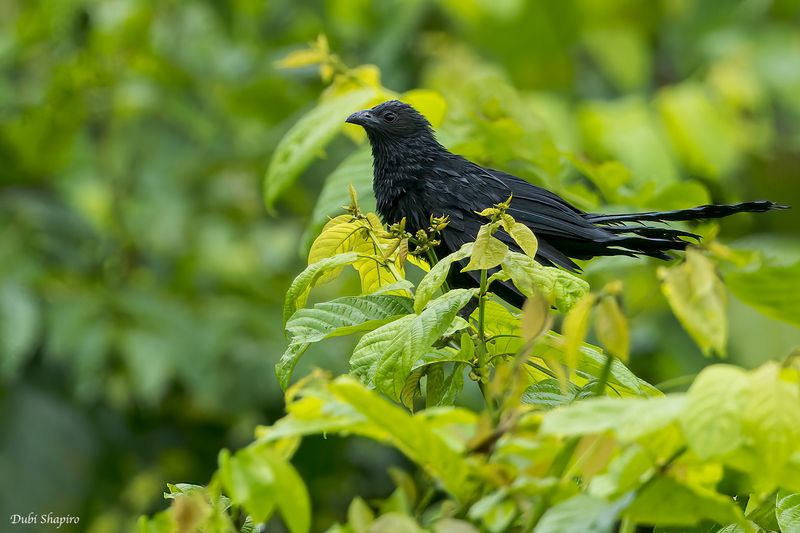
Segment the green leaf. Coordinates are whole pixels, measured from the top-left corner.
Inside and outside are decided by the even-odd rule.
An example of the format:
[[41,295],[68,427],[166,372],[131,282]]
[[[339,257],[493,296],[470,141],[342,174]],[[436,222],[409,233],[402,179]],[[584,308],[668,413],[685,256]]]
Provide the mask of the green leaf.
[[498,239],[493,236],[492,234],[498,224],[492,223],[490,224],[482,225],[475,240],[469,263],[462,270],[462,272],[490,269],[499,265],[509,252],[508,247]]
[[778,523],[783,533],[800,531],[800,493],[789,493],[786,491],[779,491],[776,500],[776,511]]
[[369,533],[381,533],[385,532],[400,533],[425,533],[425,530],[420,527],[410,516],[395,512],[391,512],[383,515],[373,522],[369,529]]
[[457,289],[429,302],[425,309],[418,315],[408,315],[364,335],[356,346],[350,361],[352,373],[358,376],[367,384],[376,388],[395,400],[399,400],[402,392],[415,361],[429,350],[433,343],[447,330],[457,313],[474,296],[474,291],[465,289]]
[[335,380],[330,386],[332,391],[363,415],[372,424],[388,435],[393,445],[442,483],[445,489],[461,501],[471,494],[473,487],[468,480],[470,469],[464,458],[424,424],[420,418],[410,415],[401,408],[390,403],[373,392],[368,390],[351,378],[343,376]]
[[441,406],[453,405],[457,396],[462,391],[464,380],[464,371],[466,364],[459,363],[453,364],[448,374],[445,368],[445,364],[433,364],[429,368],[426,375],[427,379],[426,384],[426,408]]
[[776,496],[778,496],[778,490],[771,493],[765,494],[752,494],[749,496],[745,510],[745,515],[748,520],[758,525],[758,527],[768,531],[780,531],[780,527],[777,520],[776,509]]
[[285,328],[291,337],[291,343],[314,343],[326,338],[341,336],[363,331],[370,331],[396,318],[413,312],[412,300],[406,297],[380,294],[353,296],[338,298],[331,301],[315,304],[313,308],[299,309],[288,321]]
[[367,533],[370,525],[375,519],[373,512],[364,500],[359,497],[355,497],[351,502],[348,508],[347,514],[348,524],[353,531],[353,533]]
[[611,296],[604,296],[600,300],[596,308],[595,329],[600,342],[604,345],[607,351],[624,362],[628,361],[630,339],[629,341],[629,334],[628,323],[615,297]]
[[287,348],[275,366],[275,372],[280,386],[284,391],[288,386],[294,369],[298,361],[309,347],[310,343],[291,343]]
[[796,383],[790,383],[780,378],[781,368],[777,362],[770,362],[752,372],[745,396],[746,402],[741,413],[744,431],[762,466],[758,473],[759,477],[778,480],[789,459],[795,451],[800,451],[800,391]]
[[637,523],[656,524],[663,526],[690,526],[707,519],[723,524],[744,522],[744,518],[740,509],[731,498],[706,489],[685,485],[669,477],[658,477],[652,482],[645,485],[625,513],[626,517]]
[[[622,363],[618,359],[613,359],[608,383],[621,395],[655,396],[661,396],[660,391],[635,375]],[[596,378],[600,376],[605,365],[607,356],[597,347],[586,343],[580,348],[577,369],[577,374]],[[564,338],[551,330],[541,337],[534,346],[533,354],[543,359],[549,358],[564,363]]]
[[687,331],[707,356],[713,353],[724,355],[727,338],[726,296],[724,287],[716,272],[714,263],[701,252],[693,248],[687,248],[685,263],[669,268],[662,267],[657,271],[662,282],[662,290],[676,316]]
[[528,387],[523,394],[522,399],[523,403],[540,406],[545,409],[549,409],[570,403],[575,399],[579,391],[578,387],[572,383],[568,383],[568,389],[566,393],[562,391],[560,383],[555,379],[545,379]]
[[279,195],[294,182],[303,170],[321,153],[324,148],[341,129],[347,116],[365,106],[375,95],[375,89],[361,89],[327,99],[319,104],[294,124],[277,145],[264,180],[264,201],[268,209],[272,209]]
[[620,510],[619,506],[604,500],[585,494],[578,494],[549,508],[542,517],[535,529],[536,533],[560,533],[578,531],[588,533],[611,533]]
[[310,531],[311,510],[309,497],[305,485],[296,470],[285,460],[273,451],[268,443],[257,442],[231,455],[226,449],[220,453],[219,464],[219,474],[225,489],[234,504],[241,505],[253,518],[255,522],[264,522],[269,518],[275,508],[279,511],[290,532],[295,533]]
[[8,282],[0,285],[0,377],[8,379],[15,376],[28,357],[32,355],[40,325],[40,312],[32,294],[26,289],[19,285]]
[[326,272],[339,268],[345,265],[351,264],[358,260],[358,254],[354,252],[349,252],[322,259],[310,265],[294,279],[286,295],[283,308],[283,317],[284,325],[299,307],[303,307],[307,299],[310,290]]
[[515,516],[515,505],[507,496],[506,491],[501,489],[493,492],[473,504],[469,510],[468,517],[475,522],[481,523],[487,532],[491,533],[498,533],[507,530]]
[[542,266],[526,255],[513,252],[509,252],[503,261],[502,268],[511,278],[515,286],[528,297],[541,294],[557,307],[562,312],[568,311],[585,294],[589,291],[589,283],[561,269]]
[[423,278],[418,285],[415,295],[414,306],[414,311],[419,314],[421,311],[443,284],[448,276],[451,266],[454,262],[462,260],[469,256],[472,252],[473,247],[473,243],[466,243],[459,250],[440,259],[438,261]]
[[594,495],[606,498],[621,495],[636,488],[641,484],[643,477],[653,466],[654,459],[649,451],[637,444],[633,444],[624,448],[610,463],[605,472],[592,478],[589,488],[589,492]]
[[676,394],[657,398],[619,398],[603,397],[587,399],[567,406],[559,407],[548,412],[544,416],[540,430],[542,434],[561,435],[565,436],[595,434],[609,431],[614,433],[620,441],[629,442],[668,426],[678,419],[685,404],[685,396]]
[[764,314],[772,318],[785,321],[800,326],[800,261],[787,265],[771,265],[766,261],[756,271],[736,270],[726,273],[725,278],[725,285],[739,299],[757,309]]
[[601,69],[604,75],[622,92],[627,93],[643,88],[650,78],[653,61],[651,55],[646,33],[641,26],[616,25],[612,27],[603,25],[591,25],[590,29],[584,33],[585,48]]
[[681,417],[681,428],[690,449],[702,459],[719,458],[737,448],[745,438],[741,418],[745,392],[748,386],[747,374],[741,369],[728,365],[713,365],[704,369],[697,377],[688,392],[686,409]]

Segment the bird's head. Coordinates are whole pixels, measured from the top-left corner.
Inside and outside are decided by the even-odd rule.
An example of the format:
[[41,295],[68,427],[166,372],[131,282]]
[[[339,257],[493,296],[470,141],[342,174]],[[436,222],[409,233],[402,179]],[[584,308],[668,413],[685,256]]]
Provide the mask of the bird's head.
[[372,141],[379,139],[405,139],[425,137],[432,137],[431,125],[425,117],[410,105],[396,100],[390,100],[372,108],[354,113],[347,118],[346,122],[362,126]]

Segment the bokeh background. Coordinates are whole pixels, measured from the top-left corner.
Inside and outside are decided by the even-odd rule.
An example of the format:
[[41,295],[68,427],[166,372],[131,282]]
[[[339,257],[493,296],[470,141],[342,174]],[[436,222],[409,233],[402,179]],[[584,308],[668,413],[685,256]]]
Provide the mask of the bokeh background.
[[[206,483],[220,448],[247,444],[256,425],[280,417],[283,400],[272,367],[285,348],[280,316],[283,293],[304,264],[304,247],[313,235],[312,211],[326,178],[357,146],[346,136],[338,137],[267,214],[262,203],[261,182],[275,146],[290,126],[315,105],[324,87],[316,67],[281,70],[274,63],[323,33],[346,65],[376,64],[384,86],[400,92],[422,86],[439,92],[448,104],[440,136],[453,150],[555,189],[586,208],[677,208],[705,202],[766,198],[800,206],[800,4],[792,0],[693,1],[575,0],[528,2],[521,0],[230,0],[2,0],[0,12],[0,525],[13,513],[48,512],[81,516],[79,529],[100,532],[128,529],[138,515],[166,507],[161,495],[166,482]],[[704,358],[667,308],[656,283],[655,263],[608,259],[587,267],[590,282],[623,278],[634,334],[631,366],[641,377],[675,391],[712,359]],[[388,467],[401,461],[395,454],[360,440],[308,439],[294,460],[312,492],[318,528],[342,518],[352,495],[384,497],[392,490]],[[800,343],[800,329],[763,315],[730,296],[728,358],[747,367],[783,355]],[[792,211],[727,219],[720,227],[721,242],[764,252],[771,261],[790,262],[800,259],[800,208]],[[351,339],[315,346],[296,370],[302,376],[313,365],[344,373]],[[620,161],[587,180],[569,158],[587,162]],[[320,299],[357,290],[354,279],[322,288]]]

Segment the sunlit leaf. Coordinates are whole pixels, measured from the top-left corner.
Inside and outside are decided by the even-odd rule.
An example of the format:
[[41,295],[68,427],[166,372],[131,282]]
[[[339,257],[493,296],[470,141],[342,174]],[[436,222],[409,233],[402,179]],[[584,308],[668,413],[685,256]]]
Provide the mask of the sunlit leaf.
[[745,396],[746,402],[741,413],[743,428],[757,456],[761,458],[763,470],[757,473],[766,478],[778,479],[791,455],[800,450],[800,391],[797,382],[791,383],[780,378],[781,369],[779,364],[771,362],[758,368],[751,373]]
[[475,241],[469,263],[461,270],[464,272],[474,270],[484,270],[498,266],[506,256],[509,251],[506,245],[492,235],[493,229],[493,224],[489,224],[481,226]]
[[427,118],[434,128],[440,126],[447,109],[447,102],[438,92],[428,89],[414,89],[403,94],[400,99],[412,106]]
[[702,459],[720,457],[736,448],[745,437],[742,425],[741,413],[745,399],[745,392],[748,386],[747,375],[742,369],[727,365],[714,365],[703,370],[697,377],[689,390],[686,409],[681,417],[681,427],[690,448]]
[[531,229],[524,224],[515,221],[510,215],[504,214],[501,220],[503,228],[513,239],[528,257],[534,258],[538,249],[538,241]]
[[[354,219],[351,215],[343,214],[328,221],[312,244],[308,256],[308,265],[313,264],[325,258],[352,251],[365,240],[365,228],[359,221]],[[324,272],[316,281],[315,284],[323,284],[337,277],[341,272],[341,267]]]
[[629,332],[627,320],[624,315],[620,307],[616,298],[612,296],[605,296],[600,299],[597,305],[595,313],[595,330],[600,341],[610,353],[624,362],[627,362],[629,351]]
[[726,354],[727,330],[726,297],[724,286],[715,269],[715,264],[701,252],[693,248],[687,248],[686,259],[682,264],[672,267],[660,267],[658,273],[662,283],[662,290],[676,316],[687,331],[707,356],[713,353],[721,355]]
[[586,294],[571,308],[564,319],[562,329],[562,333],[564,341],[564,356],[567,367],[574,370],[577,366],[580,349],[583,345],[589,330],[591,313],[593,307],[596,300],[595,296],[591,294]]
[[295,123],[282,139],[276,148],[264,179],[264,200],[268,209],[272,209],[276,200],[296,179],[300,174],[319,154],[342,127],[347,116],[363,107],[374,95],[374,89],[362,89],[327,100],[311,110]]

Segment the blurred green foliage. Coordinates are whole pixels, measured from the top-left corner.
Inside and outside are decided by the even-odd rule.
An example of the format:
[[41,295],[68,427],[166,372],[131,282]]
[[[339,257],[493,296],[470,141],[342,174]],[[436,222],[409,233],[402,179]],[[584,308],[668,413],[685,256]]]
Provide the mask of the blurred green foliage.
[[[315,152],[276,198],[277,217],[264,214],[260,181],[281,138],[316,103],[323,87],[317,66],[284,70],[274,64],[324,33],[344,65],[377,64],[381,85],[399,93],[421,87],[442,94],[447,105],[439,138],[454,151],[552,188],[587,209],[671,209],[706,202],[765,197],[800,206],[800,187],[791,169],[800,168],[800,38],[797,1],[577,0],[556,2],[512,0],[294,1],[6,0],[0,4],[0,463],[0,516],[31,511],[80,514],[82,527],[104,532],[121,528],[135,515],[163,506],[158,493],[167,481],[207,482],[218,448],[248,442],[254,423],[275,418],[283,407],[273,367],[286,345],[281,326],[281,302],[313,236],[346,197],[345,185],[352,180],[369,208],[369,158],[347,138],[334,137],[321,161]],[[680,383],[707,363],[660,298],[653,264],[607,258],[586,265],[592,286],[623,277],[631,326],[631,367],[647,381]],[[387,495],[386,465],[398,459],[378,447],[334,441],[323,449],[307,441],[294,460],[310,487],[318,527],[343,518],[350,494]],[[722,223],[721,239],[737,248],[761,251],[766,262],[791,274],[800,257],[799,211],[740,217]],[[751,367],[800,343],[798,329],[729,298],[729,359]],[[342,371],[347,342],[317,347],[313,363]],[[357,283],[351,278],[322,288],[320,298],[339,296]],[[741,280],[743,300],[760,288]]]

